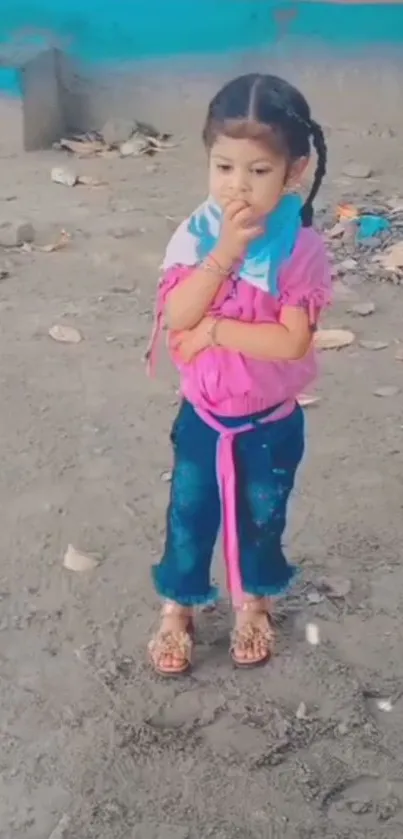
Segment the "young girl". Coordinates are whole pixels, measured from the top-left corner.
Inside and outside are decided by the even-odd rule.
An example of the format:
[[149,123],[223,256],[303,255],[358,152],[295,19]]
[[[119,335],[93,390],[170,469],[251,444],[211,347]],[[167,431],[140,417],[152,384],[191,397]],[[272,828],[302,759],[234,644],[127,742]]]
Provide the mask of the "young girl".
[[[297,571],[286,559],[282,546],[287,504],[304,450],[304,419],[295,397],[316,377],[312,336],[322,308],[329,302],[331,281],[325,250],[320,236],[312,227],[313,203],[326,169],[326,145],[321,127],[313,120],[306,100],[292,85],[274,76],[251,74],[232,80],[215,97],[209,107],[203,136],[209,159],[209,198],[176,231],[167,247],[157,299],[157,317],[149,355],[152,364],[157,336],[164,316],[171,355],[181,375],[182,403],[172,429],[174,460],[164,555],[153,571],[154,584],[163,601],[161,626],[149,646],[150,662],[160,675],[179,675],[190,669],[192,656],[194,608],[214,601],[218,594],[210,582],[210,567],[218,530],[222,527],[228,586],[236,617],[229,651],[237,667],[259,666],[271,658],[274,638],[271,599],[285,592]],[[303,204],[297,186],[311,156],[311,142],[316,152],[316,167],[311,188]]]

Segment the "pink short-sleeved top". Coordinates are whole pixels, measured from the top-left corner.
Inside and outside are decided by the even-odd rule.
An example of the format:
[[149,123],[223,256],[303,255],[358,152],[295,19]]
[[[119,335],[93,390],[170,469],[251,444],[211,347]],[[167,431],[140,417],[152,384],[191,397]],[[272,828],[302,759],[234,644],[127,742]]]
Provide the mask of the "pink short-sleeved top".
[[[300,361],[266,361],[249,358],[242,354],[219,347],[212,347],[203,351],[188,364],[182,363],[172,355],[173,360],[180,373],[182,394],[198,409],[220,416],[243,416],[253,414],[281,404],[292,409],[296,398],[316,377],[315,351],[312,347]],[[301,228],[293,253],[281,268],[278,280],[279,295],[274,296],[233,275],[225,280],[210,312],[218,317],[231,318],[250,323],[277,323],[283,306],[303,307],[309,315],[311,326],[315,328],[321,311],[331,301],[331,276],[329,263],[322,237],[312,228]],[[157,298],[157,319],[151,346],[151,360],[167,297],[172,289],[187,277],[194,267],[177,265],[169,269],[161,278]],[[272,417],[279,418],[277,412]]]

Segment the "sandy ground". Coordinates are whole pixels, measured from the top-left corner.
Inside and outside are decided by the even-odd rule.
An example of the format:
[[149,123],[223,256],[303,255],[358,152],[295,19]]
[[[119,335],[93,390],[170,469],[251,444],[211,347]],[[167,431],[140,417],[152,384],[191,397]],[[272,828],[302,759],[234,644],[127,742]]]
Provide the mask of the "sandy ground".
[[[161,254],[173,226],[204,193],[203,155],[197,139],[205,95],[192,96],[189,86],[182,98],[148,98],[148,111],[133,96],[132,112],[180,135],[180,146],[153,159],[71,161],[56,151],[25,157],[19,150],[17,106],[1,103],[0,218],[5,221],[23,217],[34,222],[39,243],[48,243],[63,227],[73,236],[69,245],[58,253],[0,251],[0,269],[10,273],[0,284],[1,409],[0,414],[0,702],[1,712],[0,839],[282,839],[401,839],[403,831],[403,670],[402,657],[403,571],[401,565],[402,520],[403,392],[381,400],[373,392],[384,385],[401,387],[403,367],[395,358],[398,339],[403,339],[403,291],[365,276],[365,271],[347,272],[344,290],[327,324],[352,327],[358,342],[342,352],[322,354],[321,403],[308,414],[309,454],[300,475],[288,537],[289,551],[305,572],[298,588],[278,607],[279,653],[269,668],[245,674],[232,671],[227,652],[230,617],[225,601],[214,613],[201,615],[194,675],[172,684],[156,679],[145,664],[145,645],[158,616],[148,569],[161,550],[168,485],[161,477],[170,467],[168,432],[177,401],[175,376],[163,365],[159,379],[147,381],[141,359],[151,324],[151,309]],[[320,204],[332,208],[342,198],[372,201],[403,194],[403,172],[396,101],[374,97],[367,78],[337,80],[324,91],[314,73],[303,83],[330,135],[330,169]],[[73,165],[79,172],[106,180],[104,188],[64,188],[49,181],[52,165]],[[68,543],[101,557],[99,568],[83,576],[64,570],[61,560]],[[75,347],[55,343],[47,332],[56,322],[77,327],[85,339]],[[354,181],[341,173],[350,160],[369,163],[373,177]],[[347,312],[356,299],[375,302],[377,311],[366,319]],[[317,591],[323,576],[340,579],[337,598]],[[321,644],[312,648],[304,638],[309,621],[319,626]],[[387,348],[374,353],[359,346],[359,339],[385,341]]]

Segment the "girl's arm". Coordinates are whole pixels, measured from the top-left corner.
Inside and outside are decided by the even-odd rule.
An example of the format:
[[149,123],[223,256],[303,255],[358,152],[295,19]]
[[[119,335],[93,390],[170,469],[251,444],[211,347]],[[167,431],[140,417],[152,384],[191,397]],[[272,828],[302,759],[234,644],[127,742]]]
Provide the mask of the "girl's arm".
[[175,286],[166,297],[165,310],[165,319],[168,329],[175,331],[192,329],[197,326],[212,304],[231,269],[228,263],[222,262],[218,251],[213,251],[210,257],[206,261],[196,268],[180,283]]
[[283,306],[278,324],[255,323],[251,324],[229,319],[218,320],[210,332],[217,345],[253,358],[261,360],[298,360],[305,356],[311,345],[313,333],[308,314],[304,309],[291,306]]
[[296,360],[302,358],[310,348],[313,331],[308,311],[298,307],[286,306],[282,309],[278,324],[256,323],[246,323],[231,319],[217,319],[211,316],[204,317],[194,329],[170,333],[171,348],[176,351],[183,362],[188,363],[199,353],[211,346],[216,346],[241,353],[246,356],[260,360]]

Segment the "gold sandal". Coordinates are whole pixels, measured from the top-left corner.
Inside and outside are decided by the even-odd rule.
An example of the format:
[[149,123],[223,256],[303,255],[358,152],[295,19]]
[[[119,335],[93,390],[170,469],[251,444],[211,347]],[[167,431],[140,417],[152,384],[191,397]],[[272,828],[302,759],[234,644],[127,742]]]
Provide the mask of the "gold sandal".
[[[234,664],[237,668],[250,668],[262,666],[270,660],[274,652],[274,644],[275,636],[273,620],[267,606],[267,601],[263,598],[253,600],[246,600],[238,611],[249,613],[251,617],[244,622],[241,626],[235,627],[231,635],[230,655]],[[265,616],[265,626],[256,623],[253,619],[253,615]],[[249,657],[250,653],[254,653],[256,649],[260,649],[260,655]]]
[[[192,611],[171,602],[164,604],[162,611],[163,624],[165,618],[177,618],[178,623],[183,625],[183,629],[160,628],[148,644],[148,651],[150,661],[156,673],[165,677],[174,677],[183,675],[191,670],[194,632],[194,625]],[[166,664],[161,663],[167,659],[171,659],[171,664]]]

